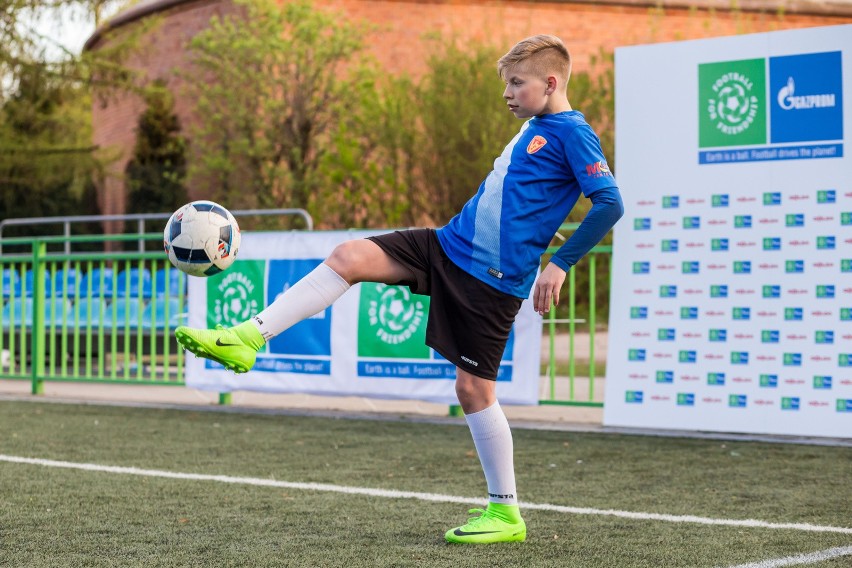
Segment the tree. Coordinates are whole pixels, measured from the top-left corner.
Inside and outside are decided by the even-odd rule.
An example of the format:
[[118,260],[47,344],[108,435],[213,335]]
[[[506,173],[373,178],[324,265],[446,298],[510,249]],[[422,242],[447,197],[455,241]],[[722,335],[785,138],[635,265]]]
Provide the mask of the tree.
[[[84,89],[54,81],[39,75],[39,68],[31,68],[28,73],[21,76],[16,90],[0,108],[0,142],[4,147],[0,156],[0,219],[48,216],[98,214],[92,174],[100,168],[93,157],[91,145],[91,125],[87,107],[83,109],[89,99]],[[41,225],[11,228],[4,232],[4,236],[16,236],[60,233],[59,225]]]
[[364,92],[373,90],[373,76],[363,54],[364,27],[318,9],[303,0],[280,5],[273,0],[236,0],[240,14],[213,18],[207,29],[196,35],[190,44],[195,70],[186,75],[190,94],[197,105],[189,174],[194,186],[205,187],[211,198],[220,198],[231,207],[279,206],[309,208],[319,189],[319,168],[330,152],[341,149],[342,138],[365,99]]
[[186,172],[185,140],[180,133],[181,127],[178,119],[173,110],[174,105],[173,97],[162,82],[157,82],[148,91],[145,97],[146,109],[140,116],[133,156],[126,168],[128,191],[127,213],[141,213],[170,212],[175,210],[187,201],[187,192],[183,183]]
[[[98,22],[107,6],[116,4],[115,0],[0,0],[0,187],[2,191],[1,217],[47,216],[97,213],[93,181],[104,165],[95,157],[97,148],[92,145],[91,114],[93,85],[120,89],[129,88],[133,76],[120,63],[133,47],[137,34],[129,34],[106,49],[80,55],[69,52],[36,31],[32,23],[51,11],[64,14],[63,10],[74,9],[90,15]],[[74,26],[74,20],[58,20],[57,25]],[[37,227],[40,232],[54,227]]]
[[457,40],[438,37],[433,43],[437,47],[429,59],[427,73],[421,80],[414,94],[420,110],[418,140],[416,145],[415,168],[419,173],[416,179],[418,200],[412,204],[421,219],[434,224],[443,224],[459,211],[464,204],[476,191],[507,143],[519,129],[521,123],[508,112],[500,97],[504,87],[496,68],[496,62],[502,53],[494,46],[470,42],[460,47]]

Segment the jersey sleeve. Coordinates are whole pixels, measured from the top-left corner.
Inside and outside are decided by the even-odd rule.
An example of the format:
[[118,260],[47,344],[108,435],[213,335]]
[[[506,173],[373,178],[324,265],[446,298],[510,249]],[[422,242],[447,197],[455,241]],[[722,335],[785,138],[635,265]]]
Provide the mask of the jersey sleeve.
[[567,272],[590,250],[599,242],[622,216],[624,212],[623,203],[617,185],[604,156],[597,136],[587,124],[575,129],[569,137],[565,147],[566,158],[583,192],[592,202],[592,207],[574,233],[552,257],[550,261]]
[[617,186],[602,150],[599,139],[590,126],[584,124],[574,129],[568,137],[565,143],[565,158],[573,172],[584,195],[590,198],[597,190]]
[[567,272],[590,250],[598,243],[624,214],[623,202],[617,187],[612,186],[600,189],[591,195],[592,207],[586,215],[578,228],[551,258],[551,262]]

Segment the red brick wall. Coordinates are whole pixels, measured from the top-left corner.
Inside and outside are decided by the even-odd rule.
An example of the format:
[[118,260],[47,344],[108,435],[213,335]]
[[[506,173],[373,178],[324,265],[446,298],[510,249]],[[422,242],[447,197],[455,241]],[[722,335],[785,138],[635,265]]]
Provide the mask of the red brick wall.
[[[576,70],[588,69],[590,58],[602,49],[610,53],[617,46],[703,38],[786,29],[852,23],[852,17],[839,17],[679,9],[670,9],[563,2],[531,2],[468,0],[425,1],[373,0],[317,0],[317,4],[354,19],[371,22],[380,28],[367,39],[371,51],[388,71],[394,73],[406,71],[416,75],[424,71],[426,58],[425,32],[436,31],[465,40],[488,41],[507,51],[518,40],[537,33],[551,33],[562,37],[572,53]],[[165,79],[176,96],[176,111],[185,125],[193,102],[181,95],[182,85],[172,70],[188,65],[185,44],[215,15],[232,10],[229,0],[202,0],[183,4],[160,14],[161,24],[144,37],[142,52],[128,63],[148,80]],[[126,95],[94,103],[94,142],[104,154],[115,159],[100,187],[99,200],[103,214],[124,213],[125,199],[123,172],[133,150],[137,120],[144,106],[138,97]],[[202,198],[193,188],[189,188],[191,199]]]

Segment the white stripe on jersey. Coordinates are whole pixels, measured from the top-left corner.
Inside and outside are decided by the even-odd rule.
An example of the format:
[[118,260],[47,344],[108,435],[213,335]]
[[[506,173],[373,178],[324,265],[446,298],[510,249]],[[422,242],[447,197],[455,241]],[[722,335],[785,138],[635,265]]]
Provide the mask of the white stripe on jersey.
[[517,142],[530,123],[525,121],[520,130],[505,148],[501,155],[494,161],[494,168],[485,181],[484,193],[480,196],[476,209],[474,228],[472,258],[474,262],[502,272],[500,254],[500,235],[502,227],[501,221],[503,198],[503,183],[509,167],[512,153]]

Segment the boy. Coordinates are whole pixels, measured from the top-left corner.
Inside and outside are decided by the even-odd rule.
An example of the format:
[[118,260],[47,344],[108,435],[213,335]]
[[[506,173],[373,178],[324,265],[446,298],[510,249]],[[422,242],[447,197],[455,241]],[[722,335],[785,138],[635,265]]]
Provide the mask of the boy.
[[466,524],[445,533],[446,541],[460,543],[488,543],[526,540],[526,526],[520,514],[516,492],[511,429],[495,395],[497,370],[514,318],[531,289],[542,253],[582,192],[594,203],[581,225],[552,258],[535,283],[533,308],[542,315],[557,303],[566,272],[607,233],[624,212],[620,195],[601,150],[598,138],[579,112],[571,110],[566,90],[571,68],[570,56],[560,38],[541,34],[521,41],[498,61],[498,70],[506,85],[503,96],[511,113],[527,120],[494,164],[494,168],[462,211],[443,228],[410,230],[345,242],[337,247],[325,261],[254,318],[232,328],[212,330],[177,328],[176,336],[181,345],[197,355],[215,360],[237,373],[246,372],[254,365],[256,351],[268,340],[298,322],[327,308],[353,284],[366,281],[408,285],[414,293],[431,295],[426,343],[457,366],[455,389],[471,432],[488,485],[489,505]]

